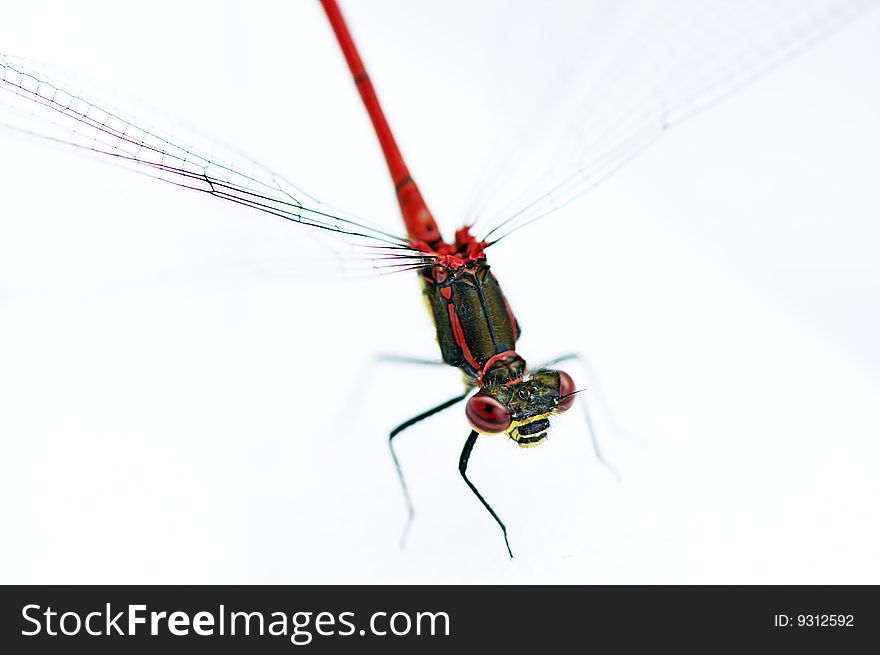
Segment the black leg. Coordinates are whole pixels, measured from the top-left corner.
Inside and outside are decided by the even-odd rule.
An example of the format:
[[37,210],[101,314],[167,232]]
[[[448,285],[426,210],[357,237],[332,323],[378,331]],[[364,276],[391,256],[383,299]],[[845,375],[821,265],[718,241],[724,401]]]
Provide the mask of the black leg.
[[[606,460],[602,454],[599,444],[598,436],[594,426],[586,395],[580,392],[577,396],[579,404],[581,405],[590,436],[596,458],[614,475],[618,482],[620,481],[620,475],[612,465]],[[595,377],[592,373],[592,370],[585,357],[578,353],[569,353],[558,357],[546,363],[546,366],[553,367],[562,362],[574,360],[579,362],[591,380],[595,383]]]
[[459,469],[461,475],[465,482],[495,520],[500,527],[504,537],[505,545],[512,560],[513,556],[508,539],[506,527],[494,510],[483,497],[476,487],[467,477],[466,472],[469,459],[479,433],[474,430],[472,430],[464,446],[460,456]]
[[394,437],[411,426],[433,415],[450,407],[464,399],[469,392],[465,392],[438,405],[402,423],[392,430],[389,435],[389,446],[394,463],[407,506],[408,514],[407,520],[401,537],[400,544],[403,548],[406,537],[414,517],[414,510],[402,470],[394,448],[393,441]]

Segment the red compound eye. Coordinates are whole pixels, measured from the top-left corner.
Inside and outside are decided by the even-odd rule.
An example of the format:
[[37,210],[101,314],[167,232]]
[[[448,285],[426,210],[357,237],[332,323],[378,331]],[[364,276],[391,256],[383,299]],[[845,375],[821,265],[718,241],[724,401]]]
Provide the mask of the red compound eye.
[[504,405],[495,399],[482,393],[478,393],[469,399],[466,405],[465,412],[468,421],[473,428],[482,433],[501,433],[510,425],[511,421],[510,413]]
[[559,402],[556,409],[557,412],[565,412],[573,405],[575,398],[574,392],[576,391],[575,383],[571,377],[563,371],[558,371],[559,377],[559,392],[561,400]]

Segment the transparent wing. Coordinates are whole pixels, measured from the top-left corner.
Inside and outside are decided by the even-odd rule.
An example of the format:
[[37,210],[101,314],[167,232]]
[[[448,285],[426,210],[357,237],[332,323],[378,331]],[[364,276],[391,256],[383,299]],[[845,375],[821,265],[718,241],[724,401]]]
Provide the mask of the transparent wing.
[[[877,0],[649,0],[631,5],[625,13],[615,7],[593,5],[575,21],[569,7],[546,10],[544,20],[557,25],[528,25],[528,30],[545,29],[567,33],[580,45],[548,75],[556,74],[558,85],[570,87],[567,101],[551,108],[552,116],[543,115],[543,124],[551,126],[549,133],[518,129],[514,152],[503,152],[495,177],[482,181],[469,219],[478,227],[478,235],[494,242],[566,205],[596,186],[667,131],[741,88],[745,84],[828,35],[877,5]],[[547,112],[547,105],[536,112]]]
[[65,88],[50,79],[50,75],[36,70],[32,62],[0,54],[0,126],[39,137],[56,144],[72,147],[157,179],[248,207],[289,221],[335,234],[353,243],[371,267],[394,271],[415,268],[431,263],[420,252],[410,249],[408,240],[348,215],[317,200],[270,169],[245,156],[209,141],[203,146],[181,145],[155,125],[153,120],[131,120],[126,113],[87,99],[85,95]]

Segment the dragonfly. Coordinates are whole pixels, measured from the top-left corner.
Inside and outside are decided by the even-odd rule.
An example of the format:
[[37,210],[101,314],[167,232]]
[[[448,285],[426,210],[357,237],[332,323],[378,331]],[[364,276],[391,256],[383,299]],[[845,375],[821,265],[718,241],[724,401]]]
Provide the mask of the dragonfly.
[[[569,410],[581,394],[570,374],[554,367],[577,355],[564,355],[532,370],[517,348],[521,327],[487,260],[487,252],[513,235],[581,198],[665,133],[846,24],[877,3],[862,1],[817,2],[802,10],[795,3],[772,5],[752,24],[730,19],[755,14],[738,11],[738,3],[711,4],[710,19],[694,21],[691,14],[710,3],[659,3],[627,39],[630,56],[622,67],[611,61],[606,71],[569,102],[572,130],[561,139],[550,167],[515,198],[492,201],[493,180],[487,180],[466,224],[445,240],[402,156],[337,1],[320,0],[382,148],[405,225],[403,234],[349,215],[311,196],[275,171],[237,153],[227,159],[184,144],[53,80],[51,75],[13,57],[0,56],[3,96],[10,106],[6,127],[104,158],[142,174],[289,221],[355,244],[362,256],[380,271],[416,272],[434,327],[443,362],[462,371],[464,391],[400,424],[388,434],[391,453],[408,508],[407,529],[415,512],[394,446],[394,437],[425,419],[464,401],[469,430],[458,463],[462,479],[500,529],[508,555],[513,556],[505,523],[467,475],[471,454],[480,435],[504,435],[523,448],[546,442],[552,417]],[[686,60],[657,58],[657,53],[679,45]],[[503,165],[497,169],[502,177],[511,171]]]

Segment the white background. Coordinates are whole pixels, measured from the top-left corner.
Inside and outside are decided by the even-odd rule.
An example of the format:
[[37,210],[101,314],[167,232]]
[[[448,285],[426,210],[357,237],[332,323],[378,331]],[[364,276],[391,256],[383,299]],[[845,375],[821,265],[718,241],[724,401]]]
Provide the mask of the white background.
[[[632,582],[879,583],[880,412],[880,203],[878,199],[880,15],[871,15],[672,133],[575,206],[499,245],[491,260],[525,330],[518,350],[535,363],[571,349],[587,352],[598,377],[570,368],[595,401],[600,385],[612,414],[597,412],[602,444],[623,479],[619,484],[593,457],[580,417],[574,411],[557,420],[548,445],[525,451],[494,437],[481,439],[471,459],[472,476],[508,524],[516,560],[507,559],[497,528],[460,480],[455,465],[468,429],[460,410],[450,410],[400,437],[400,453],[418,512],[406,550],[396,546],[406,513],[385,443],[389,427],[460,391],[456,371],[385,367],[366,380],[361,371],[377,351],[435,357],[437,348],[412,274],[334,283],[309,270],[322,253],[292,225],[8,134],[0,134],[0,582],[314,582]],[[54,63],[165,108],[280,170],[315,195],[396,229],[397,210],[374,138],[316,1],[249,5],[233,3],[5,3],[0,31],[1,50]],[[457,3],[349,2],[344,8],[415,176],[445,228],[458,224],[486,145],[484,131],[505,108],[494,101],[483,60],[495,62],[488,4],[476,13]]]

